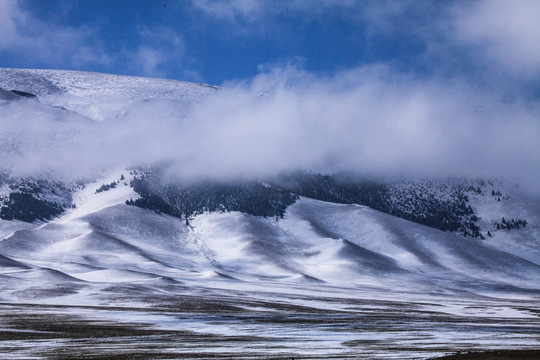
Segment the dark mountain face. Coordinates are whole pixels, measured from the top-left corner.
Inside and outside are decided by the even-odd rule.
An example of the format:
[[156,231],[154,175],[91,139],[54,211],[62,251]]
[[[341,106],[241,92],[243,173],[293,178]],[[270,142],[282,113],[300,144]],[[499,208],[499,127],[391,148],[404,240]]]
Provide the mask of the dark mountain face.
[[187,223],[190,217],[206,212],[225,212],[238,211],[257,216],[281,218],[285,215],[286,208],[298,199],[298,195],[283,189],[266,185],[258,181],[203,181],[198,183],[184,184],[172,184],[164,185],[164,180],[159,171],[145,171],[131,181],[131,185],[141,197],[136,200],[129,200],[127,205],[133,205],[178,217],[184,217]]
[[[504,229],[519,229],[527,226],[527,219],[504,214],[500,221],[492,224],[480,223],[480,218],[470,200],[470,196],[487,196],[501,202],[500,192],[492,190],[489,182],[460,179],[444,179],[413,181],[364,180],[340,174],[327,175],[305,172],[298,172],[282,174],[271,179],[224,181],[208,180],[186,183],[167,178],[164,171],[158,167],[130,170],[135,176],[130,182],[131,187],[141,196],[136,199],[127,199],[127,204],[188,220],[195,216],[207,212],[226,212],[237,211],[255,216],[283,218],[289,205],[295,203],[299,196],[334,203],[363,205],[406,220],[463,236],[485,238],[492,235],[493,231]],[[5,171],[0,178],[0,184],[4,190],[0,196],[0,218],[6,220],[19,220],[29,222],[37,220],[49,220],[59,215],[72,206],[72,193],[76,188],[57,181],[51,181],[45,177],[31,178],[11,177]],[[96,192],[107,191],[115,187],[116,183],[102,185]]]
[[17,100],[21,98],[21,96],[11,91],[10,91],[3,89],[0,88],[0,100],[9,101],[13,100]]
[[15,100],[19,100],[23,98],[28,98],[37,99],[37,96],[31,93],[23,91],[15,90],[7,90],[0,88],[0,100],[9,101]]
[[142,197],[136,200],[128,200],[128,204],[187,219],[192,216],[206,212],[220,212],[239,211],[253,215],[278,218],[283,217],[287,207],[296,201],[299,196],[335,203],[364,205],[388,214],[441,230],[452,232],[465,236],[484,237],[489,229],[482,230],[478,225],[478,218],[469,201],[469,194],[482,192],[480,186],[465,180],[458,181],[449,179],[445,181],[394,182],[357,180],[344,175],[325,175],[303,172],[283,174],[267,181],[243,181],[233,182],[205,181],[197,184],[181,185],[163,185],[166,181],[157,170],[147,170],[140,173],[130,184]]
[[19,90],[11,90],[11,92],[17,95],[28,98],[37,98],[37,95],[27,92]]
[[399,182],[364,180],[359,180],[343,175],[325,175],[301,172],[280,175],[273,182],[278,186],[299,195],[320,200],[345,204],[357,204],[364,205],[383,212],[424,225],[447,231],[479,237],[481,232],[476,223],[477,219],[472,208],[469,203],[468,193],[481,191],[479,187],[464,180],[457,182],[448,178],[447,182],[435,181]]
[[[17,91],[26,94],[48,95],[62,93],[63,91],[52,81],[45,76],[35,72],[22,69],[2,69],[0,76],[0,81],[6,88],[13,89],[17,89]],[[23,94],[19,94],[20,96],[24,96]],[[10,87],[7,87],[8,83]]]
[[72,189],[68,189],[66,185],[56,181],[52,181],[45,179],[39,179],[28,177],[12,177],[5,173],[0,173],[0,185],[4,190],[0,196],[0,219],[7,220],[19,220],[27,222],[32,222],[36,220],[49,220],[62,214],[64,210],[72,206]]
[[10,102],[19,100],[24,99],[31,99],[36,100],[38,99],[36,95],[28,92],[17,90],[6,90],[2,88],[0,88],[0,101],[6,102]]

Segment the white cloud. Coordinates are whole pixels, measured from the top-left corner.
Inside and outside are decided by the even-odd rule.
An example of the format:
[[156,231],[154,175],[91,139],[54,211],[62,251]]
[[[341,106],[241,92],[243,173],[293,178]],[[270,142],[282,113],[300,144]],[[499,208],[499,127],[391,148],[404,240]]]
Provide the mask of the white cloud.
[[61,26],[53,23],[48,23],[34,16],[23,8],[18,0],[5,0],[0,2],[0,51],[26,57],[36,62],[43,62],[47,64],[70,64],[76,66],[86,64],[95,64],[104,65],[111,61],[108,55],[100,49],[93,37],[94,30],[87,27],[74,28]]
[[25,16],[18,7],[16,2],[11,0],[0,2],[0,50],[8,49],[16,44],[19,39],[17,28],[18,26],[22,26],[26,21]]
[[135,52],[131,58],[130,56],[131,63],[130,65],[138,71],[135,72],[145,76],[152,76],[157,77],[163,75],[158,69],[159,65],[163,64],[165,61],[163,52],[151,47],[140,46]]
[[217,0],[203,0],[199,1],[194,1],[193,5],[207,14],[213,17],[230,21],[234,21],[238,17],[253,21],[261,15],[265,7],[265,3],[257,0],[233,0],[227,1]]
[[540,2],[536,0],[509,1],[505,0],[483,0],[470,4],[460,4],[456,11],[457,16],[454,36],[456,41],[471,47],[473,51],[485,57],[496,65],[513,74],[525,77],[533,76],[538,77],[540,73]]
[[185,45],[181,36],[171,28],[165,27],[161,27],[150,29],[145,27],[138,29],[138,35],[140,39],[138,45],[135,49],[124,49],[124,55],[128,70],[134,73],[145,76],[160,77],[166,76],[167,72],[164,68],[172,62],[176,62],[180,63],[183,59],[185,54]]
[[446,83],[444,79],[424,80],[400,74],[385,66],[368,66],[341,73],[331,78],[317,78],[304,72],[288,69],[260,75],[249,84],[237,86],[208,101],[191,115],[195,128],[191,135],[197,142],[198,152],[189,157],[195,160],[181,169],[195,169],[195,173],[269,173],[300,168],[326,172],[346,170],[366,173],[419,175],[524,176],[533,173],[540,175],[540,156],[537,151],[540,128],[536,120],[539,111],[529,111],[525,105],[501,103],[496,95],[478,93],[474,86],[464,82]]
[[[308,23],[314,20],[328,17],[330,10],[337,10],[345,18],[355,21],[359,18],[364,19],[362,9],[367,3],[350,0],[316,0],[308,1],[298,0],[276,1],[252,0],[193,0],[192,5],[208,18],[229,23],[233,28],[229,29],[248,37],[258,33],[279,31],[279,22],[275,21],[277,17],[284,16]],[[376,2],[368,5],[369,7],[376,6]]]

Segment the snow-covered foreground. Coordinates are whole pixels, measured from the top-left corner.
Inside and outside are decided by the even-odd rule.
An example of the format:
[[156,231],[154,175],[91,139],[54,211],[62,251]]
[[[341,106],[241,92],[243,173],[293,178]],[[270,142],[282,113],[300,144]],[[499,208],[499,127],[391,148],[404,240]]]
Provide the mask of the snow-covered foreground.
[[11,358],[184,358],[381,359],[420,359],[462,350],[509,348],[527,349],[540,347],[540,266],[533,254],[529,260],[484,244],[478,239],[464,239],[359,206],[333,204],[303,198],[288,208],[285,218],[278,221],[237,213],[199,215],[186,226],[185,221],[124,204],[126,199],[138,197],[124,181],[109,191],[95,193],[100,186],[121,179],[122,170],[75,193],[75,208],[54,221],[29,228],[26,223],[0,222],[5,239],[0,242],[0,353],[9,353]]
[[[187,284],[160,284],[147,282],[104,286],[93,288],[89,295],[94,297],[96,305],[49,305],[2,303],[0,307],[1,332],[0,351],[12,358],[154,358],[180,359],[184,358],[273,359],[347,359],[422,359],[457,350],[512,348],[538,348],[538,306],[529,302],[446,297],[410,297],[401,295],[401,299],[383,300],[385,296],[369,289],[348,291],[346,296],[338,289],[310,289],[289,287],[273,288],[270,294],[263,289],[227,290]],[[64,287],[56,292],[81,291],[76,287]]]

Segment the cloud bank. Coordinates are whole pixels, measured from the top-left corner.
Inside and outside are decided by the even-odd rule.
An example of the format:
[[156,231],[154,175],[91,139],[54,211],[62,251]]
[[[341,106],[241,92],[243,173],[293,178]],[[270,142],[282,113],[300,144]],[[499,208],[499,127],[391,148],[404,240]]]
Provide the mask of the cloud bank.
[[350,171],[362,174],[424,176],[460,175],[490,177],[497,176],[530,179],[540,175],[540,155],[539,148],[540,130],[538,105],[517,101],[512,103],[504,102],[499,91],[481,93],[478,88],[466,82],[456,81],[447,83],[445,79],[421,79],[396,73],[387,66],[366,66],[327,78],[316,77],[297,68],[291,67],[260,75],[248,83],[236,84],[191,111],[183,130],[184,156],[178,158],[178,168],[181,173],[208,174],[220,176],[224,174],[245,175],[256,174],[267,175],[282,171],[301,169],[322,172]]
[[316,76],[293,65],[271,69],[248,82],[232,83],[201,102],[188,108],[178,102],[154,100],[134,104],[122,117],[97,123],[81,117],[31,101],[15,102],[3,107],[2,138],[1,145],[5,153],[4,162],[21,173],[47,170],[77,176],[89,175],[108,168],[143,164],[166,163],[171,176],[177,178],[211,178],[266,177],[297,169],[328,173],[346,171],[366,175],[391,176],[441,176],[504,177],[534,183],[540,174],[540,129],[538,104],[524,102],[518,99],[511,103],[503,101],[499,92],[479,92],[478,88],[466,82],[425,79],[398,74],[388,66],[367,66],[328,77]]

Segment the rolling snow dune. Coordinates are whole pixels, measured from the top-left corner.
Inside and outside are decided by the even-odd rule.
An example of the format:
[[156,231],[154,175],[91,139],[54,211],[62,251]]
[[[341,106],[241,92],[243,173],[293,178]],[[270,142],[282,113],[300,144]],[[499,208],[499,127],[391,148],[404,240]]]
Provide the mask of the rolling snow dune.
[[[0,341],[0,351],[12,341],[23,341],[27,350],[15,352],[15,357],[47,358],[60,351],[71,356],[79,352],[82,340],[88,358],[110,355],[111,348],[105,348],[97,341],[106,328],[115,353],[133,356],[132,351],[152,357],[192,358],[211,357],[256,359],[265,356],[322,359],[332,356],[355,359],[426,358],[458,349],[510,347],[524,349],[537,347],[540,265],[484,244],[481,240],[464,238],[406,221],[362,206],[336,204],[302,198],[288,208],[284,219],[263,218],[239,213],[207,213],[197,216],[186,225],[185,220],[126,205],[125,200],[139,196],[125,182],[118,180],[125,171],[116,172],[79,190],[73,197],[76,207],[55,220],[30,227],[21,223],[0,221],[5,237],[0,243],[0,318],[6,324],[6,342]],[[78,324],[84,324],[84,334],[65,344],[61,341],[50,347],[37,346],[46,334],[48,339],[71,338]],[[107,191],[95,192],[101,185],[116,180],[117,186]],[[12,311],[27,318],[24,325],[11,318]],[[126,340],[138,344],[136,350],[123,346]],[[51,324],[64,324],[51,330]]]
[[314,229],[322,229],[334,238],[345,239],[356,245],[392,259],[402,268],[413,272],[418,271],[434,277],[438,270],[442,273],[451,272],[473,278],[483,278],[503,282],[509,277],[526,280],[539,279],[539,265],[510,254],[485,246],[479,240],[472,238],[463,238],[375,211],[365,207],[354,205],[347,206],[330,204],[310,200],[306,200],[292,206],[289,212],[310,223]]
[[280,282],[318,281],[334,286],[360,286],[368,284],[384,287],[396,284],[449,286],[458,289],[462,287],[470,290],[477,287],[510,285],[534,290],[540,282],[540,265],[512,254],[485,245],[478,239],[459,237],[388,215],[362,206],[334,204],[303,198],[288,208],[285,218],[278,220],[239,213],[214,213],[197,216],[188,227],[181,219],[160,215],[124,204],[125,200],[137,196],[128,185],[122,184],[108,191],[95,193],[97,183],[75,194],[79,206],[60,218],[33,229],[21,229],[0,242],[0,253],[5,259],[34,267],[53,268],[75,278],[90,281],[116,281],[115,275],[123,281],[169,278],[180,280],[217,273],[246,281],[266,280]]
[[5,272],[6,270],[15,269],[26,269],[30,268],[29,266],[20,262],[14,260],[8,257],[1,255],[0,256],[0,267],[2,272]]

